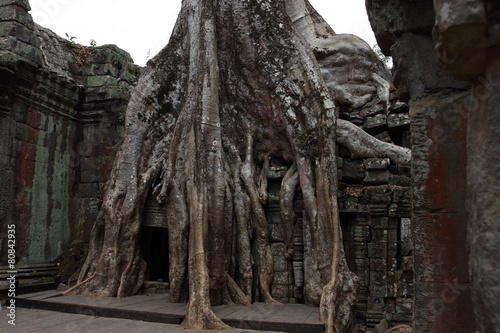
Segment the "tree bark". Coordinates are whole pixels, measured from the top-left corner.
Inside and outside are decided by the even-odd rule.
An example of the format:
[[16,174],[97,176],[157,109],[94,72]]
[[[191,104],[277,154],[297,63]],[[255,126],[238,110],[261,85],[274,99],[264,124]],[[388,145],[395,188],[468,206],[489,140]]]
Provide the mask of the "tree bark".
[[[406,163],[410,157],[409,151],[380,142],[349,123],[337,122],[335,100],[323,77],[333,70],[331,66],[321,72],[316,57],[333,57],[340,43],[345,46],[350,38],[336,38],[333,31],[305,0],[273,1],[185,0],[169,43],[147,66],[132,96],[127,110],[125,139],[116,157],[111,177],[108,182],[100,216],[93,229],[88,257],[81,271],[78,284],[66,292],[121,297],[136,294],[143,283],[145,265],[138,246],[144,203],[151,191],[166,208],[169,240],[171,302],[189,301],[184,326],[194,329],[222,329],[228,327],[211,311],[211,305],[236,302],[246,304],[253,299],[276,303],[270,292],[273,273],[273,263],[265,214],[267,169],[270,157],[283,159],[293,165],[283,180],[280,207],[286,230],[286,241],[291,257],[294,220],[293,209],[293,194],[299,185],[304,197],[305,286],[304,295],[307,304],[319,306],[328,332],[348,332],[354,322],[352,307],[355,303],[357,279],[348,269],[343,250],[337,200],[336,142],[347,145],[355,155],[387,156],[397,163]],[[373,98],[383,100],[385,85],[380,83],[385,75],[377,62],[373,67],[379,76],[365,75],[363,84],[373,86]],[[258,295],[252,295],[253,265],[257,265]],[[361,59],[367,51],[355,38],[352,48]],[[257,256],[255,264],[252,258],[252,244],[256,244]]]

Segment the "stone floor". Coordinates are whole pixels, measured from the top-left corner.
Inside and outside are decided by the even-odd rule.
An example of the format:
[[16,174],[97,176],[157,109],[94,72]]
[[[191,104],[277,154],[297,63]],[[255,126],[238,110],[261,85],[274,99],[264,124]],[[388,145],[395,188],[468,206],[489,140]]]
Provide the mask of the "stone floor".
[[[145,332],[151,333],[158,332],[181,333],[198,332],[200,331],[187,330],[179,325],[148,322],[124,319],[100,317],[36,309],[20,308],[16,308],[16,326],[8,325],[5,306],[1,312],[0,328],[0,332],[13,332],[26,333],[41,332],[54,333],[52,332],[71,333],[90,332],[99,333],[104,332],[109,333],[138,332],[136,333]],[[239,333],[256,331],[240,329],[233,329],[224,331],[207,331],[210,332]],[[267,331],[266,333],[276,333]]]
[[[120,299],[110,297],[106,298],[79,296],[61,296],[59,292],[51,290],[18,296],[16,300],[16,327],[9,325],[6,308],[3,308],[0,323],[0,332],[116,332],[120,331],[145,332],[190,332],[179,325],[184,318],[186,304],[168,303],[164,295],[141,295]],[[318,333],[323,332],[323,325],[319,320],[318,309],[299,304],[275,305],[269,305],[261,303],[255,303],[249,306],[227,305],[213,307],[214,313],[226,323],[235,329],[226,332],[247,332],[256,331],[267,332],[272,331],[277,332]]]

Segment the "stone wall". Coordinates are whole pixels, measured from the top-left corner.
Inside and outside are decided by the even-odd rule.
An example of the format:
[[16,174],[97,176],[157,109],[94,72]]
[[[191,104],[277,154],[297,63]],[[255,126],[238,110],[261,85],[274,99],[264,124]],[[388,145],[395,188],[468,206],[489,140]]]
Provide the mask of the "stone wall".
[[483,332],[500,332],[500,267],[498,263],[500,259],[500,198],[498,194],[500,189],[500,134],[500,5],[499,1],[483,0],[462,1],[450,0],[434,0],[436,12],[436,24],[434,32],[440,64],[445,69],[456,77],[466,79],[474,85],[465,106],[469,114],[467,141],[467,204],[469,224],[470,266],[473,302],[479,330]]
[[378,41],[385,54],[393,56],[395,67],[393,73],[399,96],[410,104],[412,163],[412,212],[415,272],[414,279],[414,306],[413,325],[415,332],[475,332],[476,326],[471,298],[471,280],[469,276],[467,237],[468,224],[466,211],[467,147],[466,137],[469,114],[466,107],[471,85],[454,78],[440,67],[432,34],[435,18],[433,2],[429,0],[416,2],[407,0],[367,0],[367,7],[370,19]]
[[[358,324],[362,332],[372,329],[383,319],[387,319],[390,325],[407,324],[412,322],[414,289],[413,244],[411,229],[412,224],[411,213],[410,166],[392,164],[388,158],[354,158],[345,147],[339,147],[338,167],[339,183],[339,208],[345,253],[349,267],[360,279],[360,289],[355,310]],[[270,240],[274,261],[274,278],[271,288],[272,297],[284,303],[303,303],[304,269],[304,250],[302,222],[303,210],[303,202],[300,190],[296,191],[294,207],[297,218],[293,233],[294,256],[287,259],[286,228],[281,222],[279,207],[279,194],[282,178],[287,170],[287,164],[283,161],[272,159],[268,177],[268,204],[266,213],[269,225]],[[341,107],[340,116],[355,123],[381,140],[408,147],[410,143],[410,119],[407,105],[396,101],[394,94],[388,113],[384,107],[368,106],[360,111]]]
[[[132,86],[137,79],[140,71],[127,53],[111,45],[93,48],[72,47],[54,33],[35,24],[29,14],[29,1],[0,0],[0,119],[0,161],[3,171],[0,175],[0,225],[2,237],[6,236],[5,228],[10,224],[16,224],[16,253],[19,264],[34,264],[52,261],[60,257],[70,241],[78,237],[85,239],[96,215],[100,186],[106,178],[123,131],[123,118]],[[6,260],[6,241],[2,238],[0,244],[2,263]]]

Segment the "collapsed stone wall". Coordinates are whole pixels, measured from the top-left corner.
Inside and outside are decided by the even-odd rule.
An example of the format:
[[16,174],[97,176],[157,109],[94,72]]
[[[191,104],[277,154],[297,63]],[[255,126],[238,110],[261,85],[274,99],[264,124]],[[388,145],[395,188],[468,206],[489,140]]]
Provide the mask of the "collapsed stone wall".
[[136,66],[127,53],[112,45],[91,48],[72,46],[49,30],[35,24],[28,12],[30,8],[28,1],[1,0],[0,5],[0,122],[0,161],[3,172],[0,176],[0,243],[2,266],[7,257],[5,253],[7,245],[5,228],[10,224],[16,224],[16,254],[19,265],[50,262],[60,257],[72,239],[86,239],[97,213],[99,189],[107,177],[117,148],[123,133],[123,118],[132,87],[140,74],[140,67]]

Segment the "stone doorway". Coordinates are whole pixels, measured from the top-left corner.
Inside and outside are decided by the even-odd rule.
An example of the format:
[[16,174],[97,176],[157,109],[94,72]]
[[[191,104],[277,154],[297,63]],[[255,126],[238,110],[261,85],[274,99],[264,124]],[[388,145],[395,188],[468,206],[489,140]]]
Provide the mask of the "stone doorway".
[[168,282],[169,261],[168,250],[168,238],[167,229],[156,227],[143,226],[141,233],[141,246],[143,257],[147,264],[145,276],[145,281]]
[[168,283],[169,279],[169,267],[168,234],[166,218],[166,214],[163,208],[153,198],[149,198],[146,202],[140,240],[141,244],[141,249],[143,257],[147,264],[145,276],[145,281],[161,282]]

